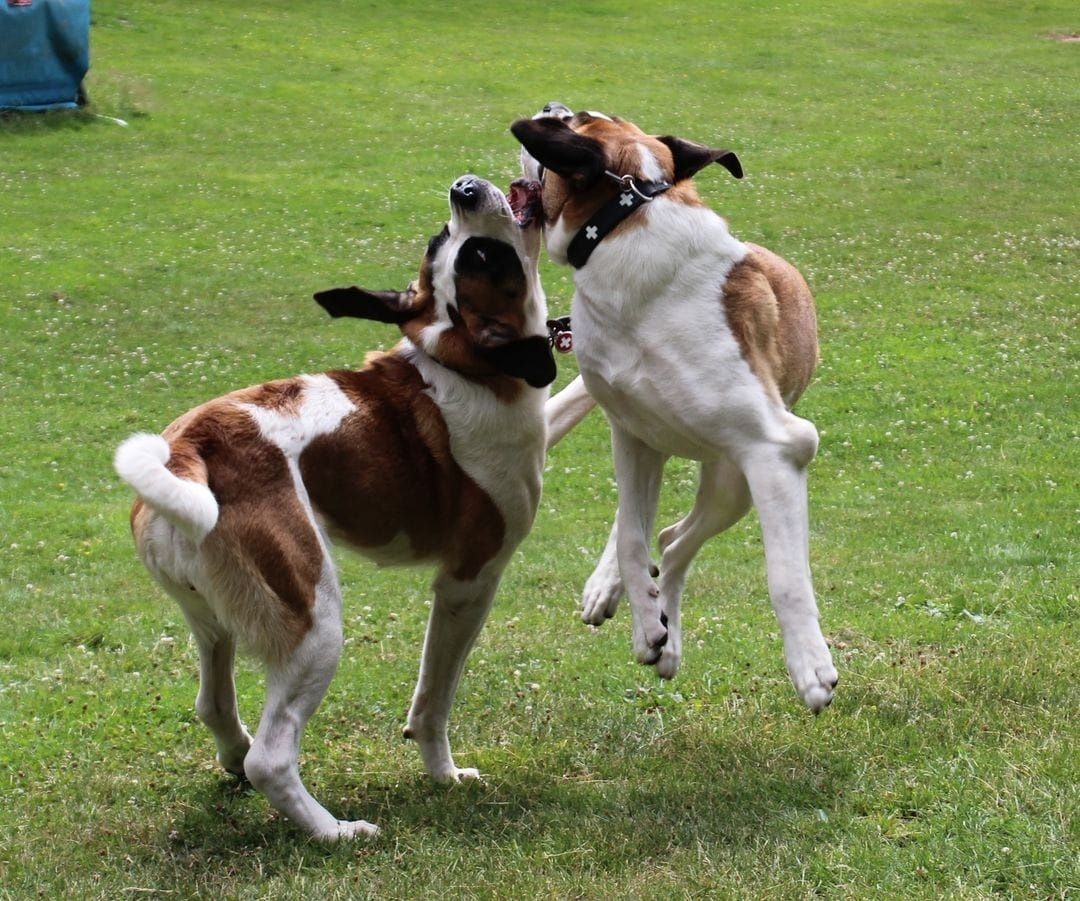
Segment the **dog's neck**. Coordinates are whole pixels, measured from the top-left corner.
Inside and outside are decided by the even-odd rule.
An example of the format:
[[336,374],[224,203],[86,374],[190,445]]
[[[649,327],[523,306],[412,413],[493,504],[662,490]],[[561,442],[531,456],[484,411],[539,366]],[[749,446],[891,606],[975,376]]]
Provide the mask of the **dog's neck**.
[[619,183],[620,189],[613,198],[597,210],[571,240],[566,253],[567,262],[576,269],[583,268],[596,246],[620,224],[640,207],[650,202],[657,196],[671,189],[672,183],[665,181],[640,181],[629,175],[621,176],[606,170],[604,175]]
[[511,404],[519,399],[527,392],[535,392],[543,389],[533,389],[522,380],[499,373],[488,373],[467,370],[453,365],[431,353],[419,342],[412,340],[409,336],[404,336],[392,352],[415,366],[418,358],[423,359],[427,365],[420,368],[422,373],[434,367],[446,373],[453,379],[486,389],[497,399],[506,404]]

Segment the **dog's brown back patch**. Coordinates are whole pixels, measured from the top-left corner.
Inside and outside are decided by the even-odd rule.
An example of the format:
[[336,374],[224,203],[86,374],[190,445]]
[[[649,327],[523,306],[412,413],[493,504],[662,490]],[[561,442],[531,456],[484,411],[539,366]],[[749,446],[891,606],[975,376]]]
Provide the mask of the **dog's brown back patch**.
[[773,397],[790,408],[806,388],[816,367],[818,356],[816,313],[810,289],[796,268],[771,251],[753,244],[747,244],[749,252],[745,258],[733,266],[723,286],[722,302],[729,326],[751,368]]
[[501,514],[489,496],[462,470],[452,455],[448,430],[435,402],[425,392],[426,386],[415,367],[394,354],[370,356],[364,370],[327,373],[357,407],[334,432],[315,438],[300,455],[300,470],[312,504],[334,532],[361,550],[374,550],[406,535],[416,560],[437,560],[457,579],[472,579],[502,546],[506,527]]
[[[221,614],[242,642],[264,659],[278,660],[287,655],[310,629],[317,585],[323,566],[323,550],[296,491],[283,452],[263,438],[253,418],[237,405],[254,402],[276,410],[295,409],[302,400],[302,382],[294,379],[257,386],[206,403],[181,416],[162,433],[171,446],[167,468],[179,477],[208,485],[219,506],[218,522],[199,548],[224,603]],[[137,543],[143,551],[147,540],[148,508],[137,500],[131,518]]]

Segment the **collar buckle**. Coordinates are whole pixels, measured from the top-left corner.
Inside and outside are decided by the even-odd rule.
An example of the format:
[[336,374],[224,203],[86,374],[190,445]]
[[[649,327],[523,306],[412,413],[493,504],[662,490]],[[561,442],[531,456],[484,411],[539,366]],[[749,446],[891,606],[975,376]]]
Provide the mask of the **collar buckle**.
[[[636,195],[644,202],[651,202],[654,198],[654,194],[646,194],[640,189],[634,176],[630,174],[619,175],[609,170],[605,170],[604,174],[613,180],[621,184],[625,190],[629,191]],[[650,183],[654,185],[663,183]]]

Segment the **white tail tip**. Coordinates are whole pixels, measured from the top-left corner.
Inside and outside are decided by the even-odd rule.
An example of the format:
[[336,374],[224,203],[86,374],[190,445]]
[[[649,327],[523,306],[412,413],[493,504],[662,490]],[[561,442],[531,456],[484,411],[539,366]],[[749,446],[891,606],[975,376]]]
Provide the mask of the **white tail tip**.
[[132,487],[143,500],[199,544],[216,525],[219,509],[216,499],[206,485],[176,476],[165,467],[171,452],[168,444],[162,436],[148,433],[138,433],[125,440],[117,450],[113,463],[120,477]]

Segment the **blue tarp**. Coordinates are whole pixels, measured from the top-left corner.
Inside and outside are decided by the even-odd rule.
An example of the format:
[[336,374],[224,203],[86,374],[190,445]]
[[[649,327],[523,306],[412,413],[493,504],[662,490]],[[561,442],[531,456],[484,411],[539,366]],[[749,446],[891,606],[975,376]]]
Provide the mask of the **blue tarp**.
[[89,67],[90,0],[0,0],[0,108],[39,109],[75,106],[78,102],[81,82]]

